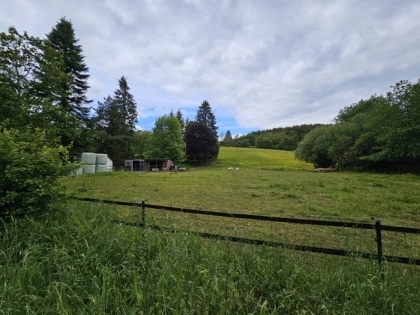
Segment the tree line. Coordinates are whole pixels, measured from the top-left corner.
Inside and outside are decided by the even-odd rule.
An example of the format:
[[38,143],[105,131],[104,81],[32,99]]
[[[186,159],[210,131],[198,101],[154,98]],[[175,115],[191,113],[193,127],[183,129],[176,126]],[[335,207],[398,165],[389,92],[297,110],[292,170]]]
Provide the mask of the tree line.
[[[58,142],[69,150],[71,156],[77,156],[86,151],[107,153],[116,165],[122,165],[124,158],[165,157],[181,162],[188,161],[204,162],[216,158],[218,153],[216,120],[209,103],[204,100],[199,108],[194,121],[184,121],[179,109],[175,121],[173,113],[158,118],[154,129],[141,135],[136,129],[137,117],[137,105],[132,94],[126,77],[122,76],[118,81],[118,86],[113,95],[105,97],[94,109],[91,105],[92,100],[87,99],[86,94],[88,90],[89,69],[85,63],[82,48],[77,39],[71,22],[62,17],[44,39],[33,37],[26,33],[20,34],[14,27],[10,27],[7,33],[1,33],[0,68],[0,99],[1,103],[0,114],[0,126],[1,130],[29,128],[44,130],[47,138]],[[197,147],[197,143],[191,143],[195,137],[200,140],[201,146]]]
[[291,127],[285,127],[254,131],[244,135],[232,137],[232,133],[228,130],[222,138],[221,144],[222,146],[241,147],[254,147],[259,148],[292,151],[296,149],[299,143],[307,133],[316,127],[321,126],[321,124],[304,124],[300,125],[296,125]]
[[420,80],[416,83],[412,83],[406,80],[401,80],[391,87],[392,90],[383,95],[372,95],[369,99],[363,100],[345,107],[339,111],[334,124],[315,128],[308,133],[299,144],[294,155],[301,160],[312,163],[317,167],[333,167],[341,169],[350,168],[360,170],[397,171],[420,172]]
[[96,152],[107,153],[116,166],[122,166],[125,159],[153,157],[161,157],[171,159],[175,162],[204,163],[217,158],[219,150],[216,119],[208,102],[204,100],[198,108],[195,120],[184,119],[180,109],[176,114],[170,113],[157,119],[152,131],[136,131],[137,116],[137,105],[130,89],[127,78],[123,76],[119,79],[117,89],[94,107],[91,100],[87,98],[89,69],[85,62],[82,48],[76,36],[72,23],[62,17],[44,38],[30,36],[26,31],[20,34],[15,27],[9,27],[8,31],[0,33],[0,169],[2,175],[0,179],[0,216],[17,215],[22,208],[25,214],[43,209],[59,195],[58,181],[61,176],[66,175],[77,166],[73,163],[82,152]]

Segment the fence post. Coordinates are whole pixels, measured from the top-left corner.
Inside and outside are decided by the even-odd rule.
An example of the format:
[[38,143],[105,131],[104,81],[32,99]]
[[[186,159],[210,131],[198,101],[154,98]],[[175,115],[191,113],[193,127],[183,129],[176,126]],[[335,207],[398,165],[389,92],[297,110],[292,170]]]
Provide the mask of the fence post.
[[141,226],[144,227],[146,226],[145,219],[145,201],[147,200],[142,200],[141,205]]
[[377,245],[378,261],[379,266],[381,275],[382,278],[384,276],[382,271],[383,253],[382,243],[381,226],[381,220],[377,218],[372,217],[372,218],[375,222],[376,238]]

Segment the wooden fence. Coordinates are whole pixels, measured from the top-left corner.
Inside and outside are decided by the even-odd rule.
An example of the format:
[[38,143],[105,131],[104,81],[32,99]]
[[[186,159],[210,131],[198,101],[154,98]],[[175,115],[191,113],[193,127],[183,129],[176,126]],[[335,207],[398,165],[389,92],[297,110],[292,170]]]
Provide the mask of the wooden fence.
[[[420,236],[420,228],[403,227],[382,225],[380,219],[376,218],[372,218],[372,223],[363,223],[306,219],[279,217],[273,217],[258,215],[219,212],[215,211],[190,209],[158,205],[148,204],[144,199],[141,203],[87,198],[73,198],[77,200],[125,206],[141,208],[141,222],[123,223],[146,227],[146,209],[155,209],[190,214],[252,220],[275,222],[279,222],[291,224],[333,227],[374,230],[376,235],[375,239],[377,249],[376,253],[345,250],[345,249],[330,248],[305,245],[301,245],[279,242],[273,242],[248,238],[229,236],[225,236],[202,232],[193,232],[198,235],[204,237],[258,245],[265,245],[301,251],[343,256],[355,256],[368,259],[376,259],[380,267],[384,261],[395,262],[405,264],[420,265],[420,258],[416,257],[405,257],[390,255],[384,255],[383,250],[382,231],[387,231],[408,234],[412,234]],[[161,230],[164,227],[158,226],[150,226]]]

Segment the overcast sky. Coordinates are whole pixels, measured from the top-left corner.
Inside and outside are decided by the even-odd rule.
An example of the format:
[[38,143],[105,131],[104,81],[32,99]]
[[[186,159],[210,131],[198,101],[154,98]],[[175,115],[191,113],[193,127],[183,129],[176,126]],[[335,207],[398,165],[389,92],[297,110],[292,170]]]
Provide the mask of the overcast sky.
[[0,0],[0,32],[7,32],[9,26],[15,26],[19,32],[27,31],[29,35],[45,38],[62,16],[71,21],[84,54],[90,75],[88,97],[94,100],[94,106],[105,97],[114,93],[120,77],[125,76],[138,105],[139,129],[152,130],[156,118],[180,109],[184,116],[193,119],[202,101],[207,100],[212,107],[221,135],[229,129],[233,135],[258,130],[305,124],[330,123],[342,108],[374,94],[384,94],[397,82],[403,79],[415,82],[420,78],[420,1],[414,0],[240,0]]

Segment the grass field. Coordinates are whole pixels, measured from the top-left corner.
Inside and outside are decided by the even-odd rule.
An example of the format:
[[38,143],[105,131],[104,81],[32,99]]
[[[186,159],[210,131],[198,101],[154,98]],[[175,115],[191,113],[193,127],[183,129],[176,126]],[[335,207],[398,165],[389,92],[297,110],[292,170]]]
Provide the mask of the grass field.
[[[295,160],[292,152],[272,150],[221,147],[218,163],[204,167],[190,167],[187,172],[117,172],[65,178],[65,183],[72,195],[77,196],[138,202],[145,200],[152,204],[230,212],[238,212],[278,216],[330,218],[342,220],[369,222],[372,216],[381,218],[384,224],[393,225],[420,226],[420,176],[405,174],[381,174],[344,172],[324,173],[312,172],[312,166]],[[240,171],[226,171],[228,167],[239,167]]]
[[[66,184],[74,196],[137,202],[144,200],[151,204],[234,213],[242,213],[282,217],[307,218],[356,222],[373,223],[372,217],[381,219],[382,224],[412,227],[420,227],[420,181],[418,176],[406,174],[384,174],[343,172],[325,173],[313,172],[311,165],[297,161],[292,152],[272,150],[221,147],[219,162],[205,167],[187,167],[188,172],[118,172],[66,178]],[[324,227],[318,227],[264,222],[172,213],[154,210],[147,210],[147,223],[185,230],[215,233],[228,236],[234,236],[280,242],[338,248],[354,251],[377,252],[374,231]],[[420,236],[399,234],[386,232],[383,237],[385,252],[390,255],[420,258]],[[139,222],[139,209],[121,208],[115,211],[119,219]],[[227,171],[228,167],[239,167],[239,171]]]
[[[174,233],[113,223],[115,218],[139,222],[141,212],[136,208],[68,200],[36,220],[30,218],[1,224],[0,232],[0,314],[303,314],[382,314],[416,315],[420,313],[420,267],[386,262],[380,271],[375,260],[360,259],[356,256],[343,257],[301,252],[266,246],[256,246],[199,238],[187,230],[196,230],[290,242],[375,252],[374,232],[366,230],[363,235],[342,229],[324,228],[320,229],[308,226],[259,224],[258,222],[172,213],[149,209],[146,213],[146,221],[184,230]],[[392,175],[342,172],[332,173],[314,173],[311,166],[294,160],[293,153],[267,150],[222,148],[218,163],[209,166],[189,168],[187,172],[130,173],[119,172],[64,178],[63,183],[67,186],[69,195],[127,201],[140,201],[146,198],[148,203],[188,208],[206,209],[224,212],[262,214],[272,216],[303,217],[371,222],[370,216],[381,217],[383,224],[419,227],[419,177],[407,174]],[[420,257],[419,238],[383,233],[385,254]],[[239,172],[227,172],[229,166],[241,168]]]

